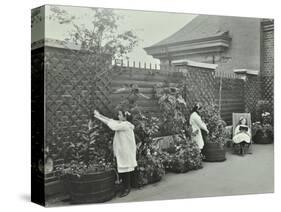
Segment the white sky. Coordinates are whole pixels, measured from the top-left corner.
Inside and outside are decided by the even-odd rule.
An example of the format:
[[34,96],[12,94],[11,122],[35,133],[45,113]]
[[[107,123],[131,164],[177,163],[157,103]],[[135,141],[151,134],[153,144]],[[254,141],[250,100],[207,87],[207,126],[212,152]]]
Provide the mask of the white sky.
[[[159,64],[159,61],[146,54],[143,48],[149,46],[158,42],[172,34],[177,31],[182,27],[193,19],[196,15],[187,14],[160,12],[134,11],[136,10],[117,10],[116,8],[115,12],[123,17],[118,27],[118,31],[133,30],[140,40],[139,45],[133,49],[133,51],[128,55],[131,61],[136,61],[137,65],[139,61],[142,63],[147,62],[145,63]],[[46,24],[45,37],[62,40],[67,36],[67,32],[71,29],[71,25],[65,25],[46,19]],[[79,23],[90,26],[90,22],[89,18],[86,13],[88,11],[88,8],[79,7],[63,6],[63,8],[71,15],[75,15]],[[48,8],[46,11],[46,16],[48,16]],[[36,26],[35,26],[33,30],[36,30]],[[37,39],[34,37],[33,41]]]

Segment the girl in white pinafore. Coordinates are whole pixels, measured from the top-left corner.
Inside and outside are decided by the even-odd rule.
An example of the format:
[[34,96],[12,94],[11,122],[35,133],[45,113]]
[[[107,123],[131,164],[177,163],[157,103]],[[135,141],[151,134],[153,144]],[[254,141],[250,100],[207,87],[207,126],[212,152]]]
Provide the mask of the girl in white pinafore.
[[[251,130],[247,125],[247,120],[243,117],[242,116],[239,120],[239,122],[235,129],[234,133],[233,142],[237,144],[242,143],[240,142],[245,142],[249,144],[251,140]],[[244,127],[248,130],[242,130],[239,128]]]
[[122,181],[123,185],[123,189],[119,197],[127,196],[130,192],[131,182],[130,178],[131,173],[137,165],[136,156],[136,145],[134,131],[134,125],[131,123],[132,119],[131,113],[122,111],[118,111],[118,117],[119,121],[108,118],[102,115],[97,111],[95,111],[94,114],[95,117],[107,125],[111,130],[116,131],[113,140],[113,148],[114,154],[116,158],[118,172]]
[[203,137],[201,131],[202,130],[206,131],[207,135],[209,132],[206,125],[202,120],[199,114],[200,114],[200,109],[201,111],[202,107],[198,102],[193,108],[192,110],[192,114],[191,114],[189,122],[192,128],[192,140],[196,142],[200,150],[202,150],[204,146],[204,142]]
[[240,150],[240,154],[243,156],[247,148],[249,148],[249,147],[251,140],[251,130],[249,126],[247,124],[247,119],[243,118],[245,117],[240,117],[239,122],[235,129],[234,134],[234,135],[233,139],[234,145],[239,145]]

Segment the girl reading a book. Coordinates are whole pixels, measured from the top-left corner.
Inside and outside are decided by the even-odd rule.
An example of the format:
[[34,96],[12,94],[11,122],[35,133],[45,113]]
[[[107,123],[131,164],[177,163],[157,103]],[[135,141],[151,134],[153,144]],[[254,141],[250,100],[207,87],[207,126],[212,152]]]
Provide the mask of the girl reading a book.
[[131,122],[132,120],[132,116],[130,112],[126,111],[118,111],[118,121],[106,117],[102,115],[96,110],[94,112],[94,116],[101,121],[107,125],[111,130],[116,131],[113,140],[113,147],[114,155],[116,158],[117,164],[117,168],[119,175],[122,180],[123,188],[120,197],[126,196],[130,193],[131,183],[130,176],[133,171],[137,165],[136,156],[136,145],[134,131],[134,126]]
[[233,140],[234,144],[239,145],[240,145],[240,154],[244,155],[245,147],[249,145],[251,140],[251,130],[249,126],[247,125],[247,121],[244,117],[240,117],[239,122],[235,129],[234,134]]

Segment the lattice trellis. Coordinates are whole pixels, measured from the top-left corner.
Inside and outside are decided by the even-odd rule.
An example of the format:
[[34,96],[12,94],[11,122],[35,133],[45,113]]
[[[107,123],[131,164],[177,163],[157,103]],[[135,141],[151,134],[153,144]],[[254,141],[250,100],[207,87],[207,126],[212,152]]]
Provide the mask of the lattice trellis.
[[190,111],[191,109],[195,103],[196,102],[208,103],[212,103],[215,102],[215,81],[214,74],[212,71],[205,69],[202,68],[190,67],[188,65],[185,79],[186,81],[186,86],[184,92],[184,96],[187,103],[187,106]]
[[[95,104],[95,106],[99,108],[105,112],[106,113],[113,111],[111,110],[113,109],[108,106],[112,103],[108,97],[111,90],[110,86],[111,82],[111,75],[109,69],[111,69],[111,61],[109,58],[105,57],[99,57],[95,62],[95,66],[96,70],[94,75],[91,75],[92,77],[91,81],[95,83],[92,84],[92,89],[93,97]],[[105,111],[101,108],[106,108],[107,110]]]
[[49,47],[45,49],[46,97],[46,118],[47,142],[56,142],[58,138],[63,140],[71,138],[72,133],[76,133],[86,124],[94,109],[98,109],[104,113],[108,113],[111,111],[108,96],[110,77],[109,73],[111,69],[110,62],[106,56],[96,56],[85,52],[68,49],[62,49]]

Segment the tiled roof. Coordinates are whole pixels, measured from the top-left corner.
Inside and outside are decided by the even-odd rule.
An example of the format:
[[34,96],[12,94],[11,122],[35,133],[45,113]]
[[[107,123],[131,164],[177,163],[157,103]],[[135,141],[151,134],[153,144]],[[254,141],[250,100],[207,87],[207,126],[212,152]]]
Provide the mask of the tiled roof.
[[204,38],[206,37],[219,35],[223,33],[220,29],[220,25],[222,18],[221,16],[202,15],[198,15],[200,16],[195,17],[192,21],[187,24],[178,31],[173,34],[167,38],[151,46],[151,47],[165,45],[174,43],[179,42],[197,39]]

